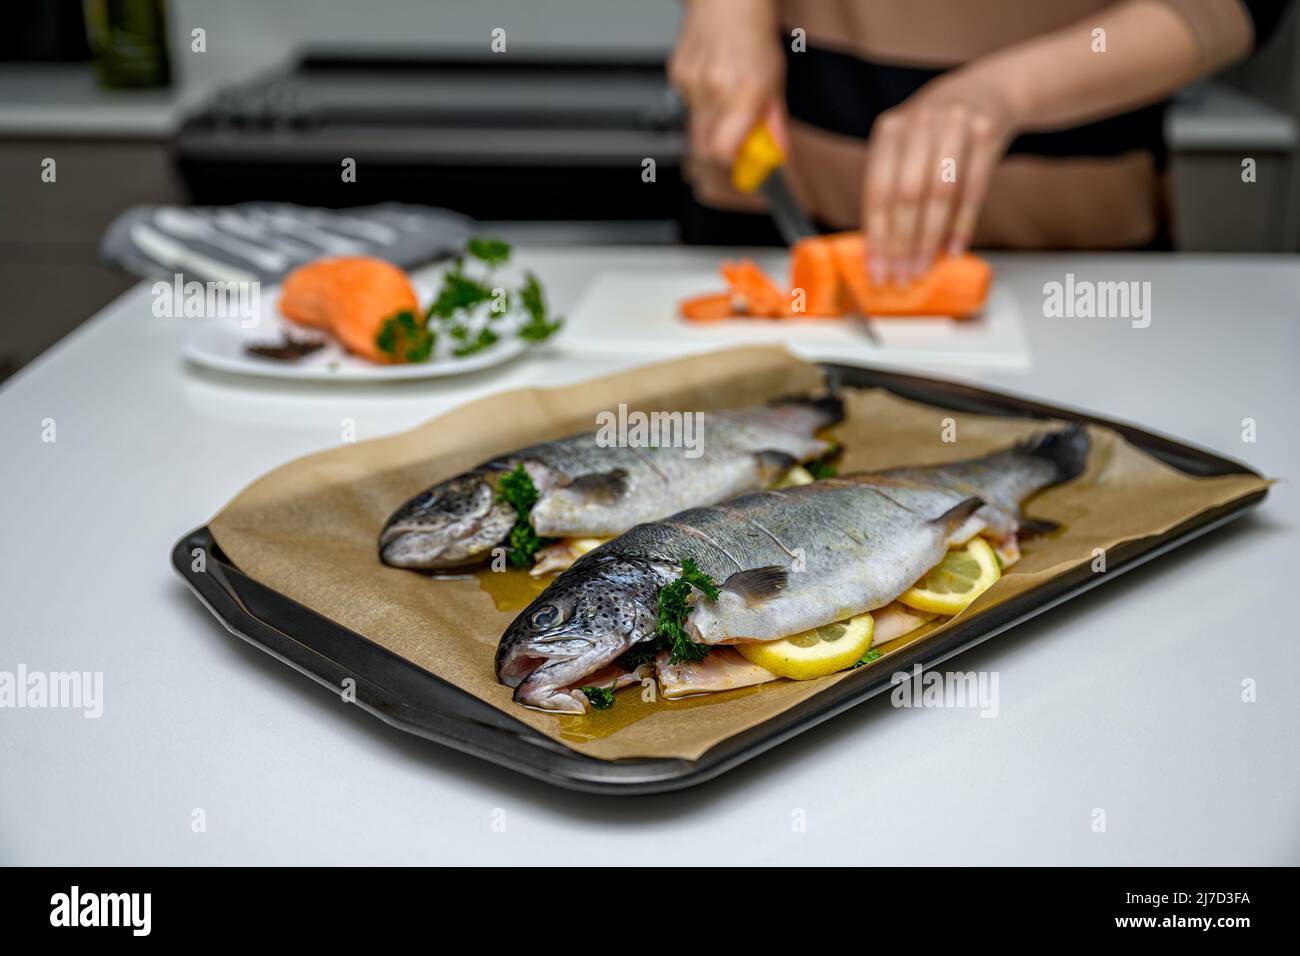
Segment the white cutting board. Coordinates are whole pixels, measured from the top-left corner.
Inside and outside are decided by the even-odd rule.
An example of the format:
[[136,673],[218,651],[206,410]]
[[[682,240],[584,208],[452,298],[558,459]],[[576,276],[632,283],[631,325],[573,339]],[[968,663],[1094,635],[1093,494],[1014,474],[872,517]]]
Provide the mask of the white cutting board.
[[1021,369],[1030,367],[1030,355],[1019,306],[1009,291],[995,282],[982,315],[960,321],[945,317],[917,317],[870,320],[880,344],[870,341],[858,319],[732,320],[708,323],[689,323],[677,317],[677,303],[684,298],[724,288],[716,270],[689,271],[677,269],[663,271],[609,272],[595,276],[566,322],[564,334],[555,341],[559,349],[586,354],[641,354],[651,357],[671,357],[746,344],[782,344],[804,357],[817,360],[860,360],[870,364],[912,367],[945,366]]

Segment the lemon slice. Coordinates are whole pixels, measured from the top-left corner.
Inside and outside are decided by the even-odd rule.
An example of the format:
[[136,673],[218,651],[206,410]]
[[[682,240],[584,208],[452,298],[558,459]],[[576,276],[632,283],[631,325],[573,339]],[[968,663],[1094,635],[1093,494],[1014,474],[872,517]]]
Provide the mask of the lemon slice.
[[874,621],[870,613],[864,613],[849,619],[799,633],[779,640],[735,645],[735,649],[746,659],[778,676],[799,680],[805,680],[832,674],[850,667],[863,657],[872,644]]
[[612,539],[608,537],[585,537],[583,538],[572,538],[566,539],[566,542],[575,555],[575,558],[584,555]]
[[950,550],[941,562],[927,573],[917,584],[898,597],[898,601],[912,608],[947,615],[955,615],[964,609],[1001,577],[1001,573],[997,557],[991,546],[981,537],[975,536],[961,549]]
[[815,479],[805,467],[795,464],[775,487],[779,489],[800,486],[813,483]]

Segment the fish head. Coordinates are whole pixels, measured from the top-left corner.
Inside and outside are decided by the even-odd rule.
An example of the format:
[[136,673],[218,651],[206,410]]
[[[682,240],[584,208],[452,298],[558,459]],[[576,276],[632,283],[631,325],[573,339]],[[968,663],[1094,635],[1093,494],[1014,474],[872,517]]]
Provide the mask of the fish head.
[[586,709],[568,692],[585,678],[606,666],[638,642],[654,637],[659,587],[672,577],[669,567],[639,558],[633,559],[595,549],[564,572],[510,624],[499,642],[496,658],[496,675],[503,684],[515,688],[514,700],[526,706],[550,711],[582,712]]
[[433,486],[410,500],[388,519],[379,538],[380,555],[384,563],[397,567],[431,571],[442,571],[469,567],[486,559],[493,549],[507,541],[517,514],[511,505],[497,500],[492,471],[476,469]]

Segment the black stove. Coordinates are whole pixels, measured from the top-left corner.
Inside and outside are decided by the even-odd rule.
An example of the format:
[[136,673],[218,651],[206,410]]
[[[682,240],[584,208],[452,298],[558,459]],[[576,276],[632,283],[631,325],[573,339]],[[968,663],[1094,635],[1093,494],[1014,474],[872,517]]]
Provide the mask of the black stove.
[[[287,67],[219,91],[176,135],[175,149],[179,170],[195,204],[221,204],[262,198],[338,208],[393,200],[445,207],[485,220],[679,220],[688,196],[680,175],[684,137],[681,107],[670,92],[661,59],[611,60],[574,56],[523,57],[515,54],[473,56],[367,52],[308,51]],[[342,181],[343,159],[356,160],[356,182]],[[655,183],[643,182],[643,161],[655,159]]]

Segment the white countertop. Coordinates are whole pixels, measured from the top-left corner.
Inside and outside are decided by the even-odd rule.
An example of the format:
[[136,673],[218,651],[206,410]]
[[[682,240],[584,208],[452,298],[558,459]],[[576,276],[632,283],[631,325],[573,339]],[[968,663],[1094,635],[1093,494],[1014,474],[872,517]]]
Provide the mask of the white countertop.
[[[0,597],[0,670],[103,671],[104,716],[91,720],[71,710],[0,709],[0,862],[13,864],[470,863],[608,860],[621,863],[734,862],[1201,864],[1300,863],[1300,696],[1291,685],[1300,666],[1300,641],[1292,605],[1300,516],[1294,485],[1283,480],[1256,514],[964,654],[948,667],[999,673],[1000,715],[982,720],[974,710],[894,710],[884,694],[703,787],[673,795],[623,800],[570,794],[391,729],[223,630],[169,568],[170,546],[261,472],[339,441],[341,418],[355,418],[360,438],[386,434],[495,389],[573,381],[637,363],[637,355],[594,363],[554,348],[468,379],[345,388],[237,380],[185,367],[178,357],[184,321],[151,318],[148,286],[141,284],[0,389]],[[1030,372],[960,373],[974,381],[1133,421],[1238,458],[1285,480],[1300,473],[1294,416],[1300,404],[1300,263],[1295,258],[1027,256],[993,257],[1027,317],[1034,364]],[[1124,320],[1041,319],[1042,284],[1071,272],[1082,278],[1150,280],[1155,310],[1150,328],[1134,329]],[[627,249],[521,250],[564,310],[591,274],[648,261],[700,264],[718,251]],[[1258,421],[1258,443],[1242,444],[1241,420]],[[1257,681],[1257,703],[1242,703],[1241,682]],[[42,443],[43,419],[56,420],[57,442]],[[1106,833],[1092,832],[1093,809],[1106,810]],[[205,811],[206,832],[191,831],[194,809]]]

